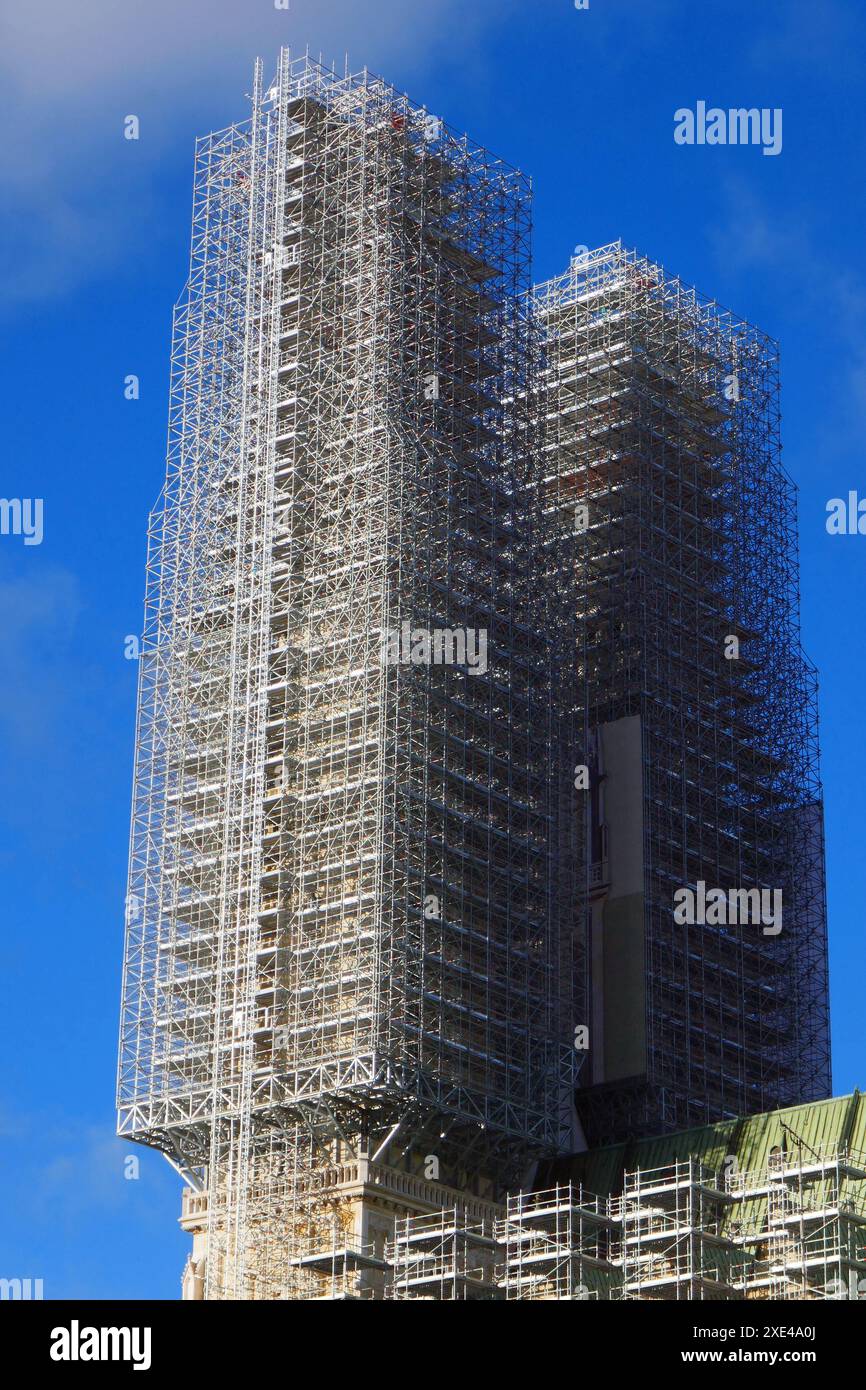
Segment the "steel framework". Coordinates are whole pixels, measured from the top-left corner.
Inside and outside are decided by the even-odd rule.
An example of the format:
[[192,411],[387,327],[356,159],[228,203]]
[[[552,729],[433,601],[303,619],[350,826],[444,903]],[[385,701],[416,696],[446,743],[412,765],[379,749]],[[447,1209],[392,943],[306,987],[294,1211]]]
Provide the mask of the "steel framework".
[[389,1254],[394,1268],[390,1297],[440,1299],[475,1295],[526,1301],[729,1301],[763,1299],[806,1301],[866,1298],[866,1157],[840,1143],[775,1152],[766,1163],[750,1171],[718,1172],[693,1155],[664,1165],[626,1171],[619,1192],[602,1198],[569,1181],[542,1191],[513,1194],[495,1228],[494,1250],[467,1260],[474,1232],[460,1211],[406,1220]]
[[502,1288],[507,1299],[542,1301],[586,1301],[611,1298],[618,1278],[618,1222],[607,1201],[583,1190],[582,1186],[569,1183],[548,1190],[510,1195],[505,1216],[497,1226],[497,1235],[504,1258],[500,1267]]
[[[575,609],[563,586],[537,583],[559,552],[543,532],[532,486],[533,327],[520,307],[528,286],[530,221],[527,180],[368,73],[340,76],[285,51],[269,88],[257,63],[250,119],[198,142],[190,277],[175,316],[167,485],[151,521],[140,690],[119,1076],[120,1132],[164,1150],[207,1199],[206,1297],[300,1297],[318,1249],[330,1248],[345,1211],[329,1199],[320,1172],[343,1155],[383,1156],[412,1169],[431,1153],[463,1184],[512,1182],[533,1158],[571,1146],[576,917],[566,866],[573,847],[567,774],[572,754],[567,679]],[[452,661],[423,659],[423,635],[451,643]],[[406,632],[413,652],[391,662],[391,637]],[[477,644],[475,669],[458,655]]]
[[[533,290],[531,305],[544,339],[545,364],[538,407],[544,426],[544,488],[547,513],[563,521],[583,507],[578,545],[583,761],[598,773],[598,731],[630,716],[640,720],[643,868],[642,1011],[622,1024],[645,1035],[645,1064],[635,1077],[582,1090],[578,1107],[590,1144],[690,1126],[827,1096],[830,1088],[822,797],[818,767],[816,683],[800,645],[795,489],[779,463],[778,349],[771,339],[618,242],[576,258],[567,273]],[[781,889],[784,927],[776,937],[742,925],[678,926],[673,915],[675,889],[701,882],[726,889]],[[587,900],[603,906],[609,879],[604,826],[587,814]]]
[[491,1223],[471,1221],[462,1205],[424,1216],[408,1217],[396,1223],[395,1238],[388,1251],[392,1274],[388,1296],[399,1301],[423,1299],[442,1301],[488,1301],[502,1298],[502,1290],[496,1278],[498,1246]]
[[[390,1276],[383,1231],[358,1214],[374,1187],[391,1224],[417,1198],[425,1240],[398,1226],[393,1255],[397,1296],[412,1296],[406,1270],[421,1250],[437,1282],[453,1252],[448,1297],[490,1296],[485,1210],[454,1207],[455,1190],[492,1205],[526,1180],[531,1162],[573,1149],[574,1030],[592,1022],[590,951],[608,887],[603,832],[572,776],[575,763],[599,770],[600,730],[622,718],[640,719],[645,1070],[615,1085],[595,1086],[597,1041],[581,1078],[580,1110],[590,1142],[682,1126],[825,1095],[829,1084],[822,818],[813,673],[798,645],[794,492],[779,463],[777,352],[768,339],[618,243],[587,255],[563,277],[530,291],[530,189],[524,177],[367,72],[341,75],[283,51],[272,85],[256,64],[249,119],[197,142],[190,276],[175,313],[166,485],[151,521],[138,716],[118,1090],[121,1133],[163,1150],[192,1186],[188,1225],[201,1238],[187,1282],[210,1298],[381,1296]],[[571,1192],[551,1231],[537,1202],[507,1211],[503,1290],[546,1289],[546,1297],[606,1296],[612,1213]],[[786,913],[780,936],[674,924],[672,891],[699,881],[782,890]],[[396,1193],[432,1165],[443,1177],[440,1192]],[[378,1172],[350,1201],[336,1173]],[[743,649],[735,662],[723,650],[732,635]]]

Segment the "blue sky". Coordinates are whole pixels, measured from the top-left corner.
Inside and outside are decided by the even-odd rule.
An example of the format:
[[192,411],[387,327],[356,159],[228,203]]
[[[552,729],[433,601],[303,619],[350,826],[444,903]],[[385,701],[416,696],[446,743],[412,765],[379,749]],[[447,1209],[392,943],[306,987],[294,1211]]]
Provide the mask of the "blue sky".
[[[862,1037],[866,774],[866,538],[826,535],[826,501],[866,487],[866,271],[863,264],[866,11],[857,0],[732,0],[720,7],[683,0],[595,0],[582,12],[569,0],[332,0],[293,0],[287,12],[263,0],[149,0],[147,7],[117,6],[110,0],[46,1],[5,15],[0,49],[0,166],[6,211],[1,229],[4,420],[3,496],[44,498],[44,543],[0,536],[0,1024],[0,1276],[44,1278],[46,1297],[176,1297],[187,1243],[177,1230],[180,1181],[160,1157],[142,1152],[138,1180],[124,1178],[126,1146],[113,1138],[113,1097],[136,670],[124,657],[124,636],[140,630],[146,515],[162,483],[171,307],[186,275],[194,136],[243,117],[256,53],[272,68],[280,43],[376,71],[534,177],[536,279],[563,271],[573,246],[624,239],[781,340],[785,463],[799,487],[804,647],[820,669],[834,1021],[834,1091],[866,1084]],[[677,147],[673,111],[696,104],[783,108],[783,153],[771,159],[754,147]],[[142,122],[139,142],[122,139],[123,118],[133,112]],[[140,401],[123,400],[126,374],[141,377]]]

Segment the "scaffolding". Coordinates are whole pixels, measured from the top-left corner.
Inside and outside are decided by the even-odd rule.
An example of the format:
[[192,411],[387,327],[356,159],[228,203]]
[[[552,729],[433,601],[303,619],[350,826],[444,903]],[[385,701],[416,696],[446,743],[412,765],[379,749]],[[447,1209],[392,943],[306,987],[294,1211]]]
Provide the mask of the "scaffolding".
[[[554,556],[528,479],[533,460],[534,330],[521,307],[529,276],[530,209],[527,180],[369,73],[340,75],[284,51],[271,86],[256,64],[250,119],[197,142],[190,276],[175,315],[167,480],[151,522],[140,686],[119,1075],[120,1133],[163,1149],[206,1200],[206,1298],[300,1298],[319,1276],[322,1251],[365,1252],[354,1209],[334,1200],[320,1174],[347,1156],[383,1157],[413,1172],[433,1155],[455,1187],[513,1182],[533,1158],[570,1148],[575,1056],[571,1041],[581,951],[567,866],[573,850],[568,655],[576,608],[563,587],[537,581]],[[423,659],[424,634],[471,646],[477,661]],[[392,638],[412,645],[392,662]]]
[[739,1211],[736,1223],[736,1240],[749,1255],[748,1296],[756,1298],[806,1300],[862,1299],[866,1294],[866,1155],[843,1145],[810,1145],[800,1142],[789,1151],[777,1150],[763,1169],[734,1174],[728,1185]]
[[[330,1218],[321,1202],[317,1244],[306,1254],[284,1257],[298,1279],[296,1296],[311,1299],[626,1301],[861,1300],[866,1298],[866,1156],[844,1141],[812,1144],[792,1133],[790,1144],[772,1147],[763,1162],[741,1170],[728,1159],[720,1170],[695,1153],[668,1162],[625,1170],[614,1192],[597,1196],[575,1181],[511,1195],[500,1209],[442,1201],[439,1210],[397,1219],[391,1238],[358,1243],[334,1215],[339,1208],[332,1194]],[[341,1174],[320,1170],[307,1178],[322,1191]],[[189,1230],[204,1198],[188,1195]],[[253,1296],[267,1297],[259,1283]]]
[[699,1160],[691,1157],[673,1164],[627,1174],[621,1199],[617,1202],[621,1231],[622,1296],[628,1300],[701,1300],[726,1301],[743,1297],[746,1261],[741,1248],[726,1234],[728,1213],[733,1198]]
[[[675,1130],[827,1096],[830,1088],[822,805],[818,763],[815,675],[799,644],[795,489],[779,463],[778,348],[762,333],[618,242],[575,258],[567,273],[535,289],[530,301],[546,354],[537,410],[544,425],[541,488],[547,517],[558,530],[577,518],[577,574],[581,623],[579,687],[584,761],[594,778],[585,821],[587,929],[593,969],[611,942],[610,872],[601,752],[607,731],[638,720],[640,754],[634,782],[642,861],[642,923],[628,950],[641,964],[641,979],[626,1017],[622,998],[603,998],[620,1036],[641,1040],[613,1079],[605,1075],[601,1020],[592,1017],[593,1051],[577,1105],[590,1145]],[[702,882],[726,890],[780,890],[784,922],[778,935],[740,924],[679,925],[674,918],[674,893]]]
[[[828,1145],[808,1151],[775,1152],[762,1167],[740,1172],[713,1170],[694,1154],[662,1165],[626,1171],[619,1190],[607,1196],[592,1195],[581,1184],[561,1183],[543,1191],[513,1194],[495,1228],[499,1254],[495,1266],[502,1294],[509,1300],[647,1301],[837,1300],[866,1298],[866,1157],[842,1145]],[[446,1289],[456,1269],[452,1247],[445,1238],[446,1222],[425,1222],[423,1240],[442,1253],[433,1282]],[[404,1248],[409,1249],[419,1222],[405,1222]],[[404,1297],[445,1297],[443,1293],[418,1293],[406,1279]],[[403,1255],[403,1271],[411,1266]],[[399,1252],[394,1267],[402,1268]]]
[[[118,1089],[119,1133],[165,1151],[193,1192],[186,1225],[199,1241],[186,1283],[209,1298],[382,1297],[394,1265],[396,1297],[414,1296],[410,1271],[431,1266],[422,1297],[490,1296],[488,1213],[454,1207],[454,1192],[495,1204],[524,1182],[532,1162],[572,1150],[575,1082],[589,1142],[671,1128],[827,1094],[829,1067],[821,791],[818,781],[814,675],[798,647],[794,493],[778,462],[777,354],[769,340],[618,244],[588,254],[559,279],[530,292],[530,191],[527,179],[368,72],[340,75],[284,50],[271,85],[256,63],[249,118],[197,142],[190,275],[175,313],[166,484],[150,522],[138,713]],[[640,720],[643,905],[640,934],[642,1069],[608,1084],[590,989],[611,885],[600,787],[603,730],[623,718]],[[506,1296],[608,1297],[613,1213],[570,1191],[555,1219],[527,1196],[501,1228]],[[673,923],[672,892],[699,881],[783,891],[781,935]],[[389,1190],[429,1169],[443,1172],[440,1189]],[[572,774],[576,762],[594,773],[589,810]],[[334,1176],[353,1167],[392,1175],[348,1185]],[[722,643],[734,635],[743,653],[726,661]],[[588,1059],[576,1040],[590,1023]]]
[[491,1223],[473,1221],[460,1204],[451,1208],[424,1216],[408,1217],[396,1223],[394,1240],[388,1251],[392,1271],[391,1298],[400,1301],[417,1299],[443,1301],[488,1301],[502,1298],[502,1289],[497,1277],[498,1244]]
[[505,1297],[510,1300],[563,1300],[574,1301],[609,1300],[619,1285],[617,1233],[619,1227],[607,1201],[584,1191],[580,1185],[566,1184],[545,1191],[509,1195],[506,1215],[496,1228],[503,1254],[502,1281]]

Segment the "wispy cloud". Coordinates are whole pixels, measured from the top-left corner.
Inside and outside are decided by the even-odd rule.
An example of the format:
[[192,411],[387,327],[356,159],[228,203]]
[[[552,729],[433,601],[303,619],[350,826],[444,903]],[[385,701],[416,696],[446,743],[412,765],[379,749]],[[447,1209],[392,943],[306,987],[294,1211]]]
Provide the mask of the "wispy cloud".
[[[817,223],[798,205],[795,210],[758,194],[752,186],[733,178],[721,183],[722,215],[708,233],[719,263],[734,274],[759,274],[777,288],[777,298],[794,325],[801,328],[818,323],[833,351],[833,372],[822,371],[822,379],[830,386],[821,415],[822,449],[825,457],[831,449],[848,450],[855,443],[859,451],[866,422],[866,278],[853,265],[837,260],[828,251]],[[828,416],[833,418],[832,430],[827,428]],[[829,354],[826,348],[821,360],[826,363]]]
[[[501,23],[518,0],[427,0],[421,5],[399,0],[291,0],[290,10],[277,10],[270,0],[241,4],[236,0],[149,0],[145,6],[117,5],[115,0],[83,0],[72,7],[63,0],[42,0],[41,4],[6,7],[0,44],[0,88],[4,89],[0,170],[9,217],[0,249],[12,271],[3,288],[7,309],[70,291],[96,273],[109,274],[159,232],[159,169],[168,156],[191,155],[194,135],[242,116],[255,55],[274,65],[281,43],[343,65],[347,49],[354,66],[385,70],[392,64],[420,68],[440,54],[459,26],[460,50],[467,63],[490,22]],[[138,143],[122,140],[122,121],[128,113],[139,115],[143,129]]]
[[[112,1118],[107,1113],[104,1120],[54,1112],[17,1112],[0,1126],[3,1137],[3,1193],[4,1219],[0,1228],[0,1272],[9,1277],[43,1278],[45,1299],[128,1297],[139,1290],[151,1251],[161,1251],[161,1269],[154,1281],[154,1296],[177,1296],[186,1242],[174,1226],[180,1203],[181,1181],[158,1154],[114,1138]],[[138,1251],[138,1260],[130,1264],[128,1252],[133,1245]]]

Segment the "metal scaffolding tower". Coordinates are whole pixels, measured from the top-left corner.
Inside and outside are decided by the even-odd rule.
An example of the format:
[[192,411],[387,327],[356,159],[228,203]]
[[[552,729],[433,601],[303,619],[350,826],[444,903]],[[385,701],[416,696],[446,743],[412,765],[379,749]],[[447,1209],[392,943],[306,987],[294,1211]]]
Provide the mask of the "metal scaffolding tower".
[[619,1284],[618,1261],[618,1222],[607,1201],[584,1191],[580,1186],[569,1183],[547,1190],[513,1195],[508,1198],[506,1215],[496,1228],[503,1251],[502,1280],[506,1299],[587,1301],[612,1298]]
[[713,1175],[694,1157],[673,1164],[627,1174],[619,1208],[621,1237],[622,1296],[627,1299],[650,1300],[701,1300],[724,1301],[743,1297],[744,1259],[739,1246],[727,1236],[725,1218],[732,1199]]
[[[779,464],[777,351],[771,341],[618,243],[582,257],[565,275],[531,291],[529,181],[369,72],[342,75],[283,51],[271,85],[256,64],[249,119],[197,142],[190,275],[175,312],[167,475],[150,527],[139,697],[118,1090],[119,1133],[164,1151],[190,1184],[181,1221],[195,1239],[184,1287],[205,1298],[644,1297],[650,1232],[683,1255],[681,1197],[702,1238],[676,1288],[741,1287],[716,1262],[719,1194],[690,1172],[648,1218],[643,1185],[613,1206],[580,1190],[505,1197],[528,1182],[533,1162],[573,1151],[574,1089],[589,1142],[667,1130],[825,1095],[829,1084],[822,817],[813,672],[799,649],[794,492]],[[772,936],[724,924],[678,926],[672,895],[697,882],[783,892],[784,929]],[[783,1187],[772,1223],[771,1269],[793,1269]]]
[[340,76],[283,51],[275,83],[266,87],[257,63],[250,119],[198,142],[190,276],[175,316],[168,469],[164,493],[152,517],[140,690],[119,1080],[120,1133],[165,1150],[201,1195],[197,1211],[208,1250],[195,1276],[207,1297],[303,1297],[322,1251],[365,1251],[354,1208],[336,1199],[326,1173],[345,1157],[384,1158],[413,1172],[432,1154],[455,1187],[515,1181],[535,1156],[569,1150],[574,1072],[572,991],[581,978],[569,858],[574,848],[568,679],[575,607],[564,586],[538,583],[560,552],[540,526],[533,468],[534,329],[521,307],[528,286],[530,221],[528,181],[368,73]]
[[[822,803],[818,767],[815,676],[799,644],[795,491],[779,462],[778,351],[771,340],[646,259],[616,243],[576,258],[567,273],[535,289],[531,301],[546,353],[537,411],[544,426],[542,489],[548,517],[575,521],[581,634],[582,760],[593,772],[586,816],[588,931],[593,972],[590,1059],[577,1105],[590,1145],[677,1129],[826,1096],[830,1089]],[[674,918],[675,891],[701,883],[724,890],[780,890],[783,907],[781,932],[722,922],[680,926]],[[604,799],[628,773],[627,807],[610,816]]]
[[801,1300],[824,1299],[862,1299],[866,1293],[866,1155],[841,1144],[813,1146],[795,1143],[790,1150],[776,1152],[764,1168],[732,1174],[728,1188],[737,1205],[736,1239],[749,1257],[745,1285],[748,1297]]
[[509,1197],[505,1214],[495,1223],[495,1242],[479,1241],[458,1211],[404,1220],[389,1256],[393,1266],[393,1298],[449,1298],[479,1296],[534,1301],[702,1301],[862,1299],[866,1294],[866,1157],[840,1143],[775,1152],[767,1163],[748,1171],[714,1171],[695,1156],[624,1173],[621,1190],[603,1198],[572,1182]]
[[462,1206],[457,1206],[424,1216],[404,1218],[396,1224],[395,1235],[389,1254],[393,1275],[390,1298],[401,1301],[423,1299],[442,1301],[487,1301],[503,1297],[496,1268],[499,1248],[490,1223],[472,1221]]

